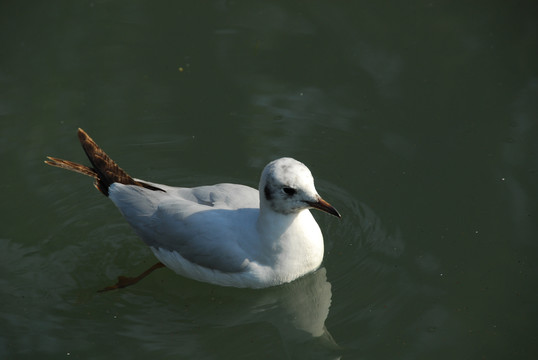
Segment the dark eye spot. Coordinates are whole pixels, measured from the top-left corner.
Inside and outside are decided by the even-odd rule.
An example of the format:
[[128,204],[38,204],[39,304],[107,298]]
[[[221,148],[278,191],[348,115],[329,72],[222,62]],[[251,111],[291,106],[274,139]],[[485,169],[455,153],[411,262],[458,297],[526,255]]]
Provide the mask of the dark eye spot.
[[283,187],[282,189],[288,196],[292,196],[296,194],[297,193],[296,189],[289,187]]

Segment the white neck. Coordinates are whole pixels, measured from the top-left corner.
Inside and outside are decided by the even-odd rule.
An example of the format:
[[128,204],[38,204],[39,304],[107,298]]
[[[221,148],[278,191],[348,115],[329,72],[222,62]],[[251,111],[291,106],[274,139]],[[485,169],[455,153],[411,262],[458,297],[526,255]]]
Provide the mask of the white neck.
[[261,208],[257,223],[257,229],[260,236],[261,257],[259,261],[272,267],[283,276],[287,276],[296,277],[301,276],[318,268],[323,258],[324,247],[322,234],[310,211],[306,209],[293,214],[280,214],[266,206]]

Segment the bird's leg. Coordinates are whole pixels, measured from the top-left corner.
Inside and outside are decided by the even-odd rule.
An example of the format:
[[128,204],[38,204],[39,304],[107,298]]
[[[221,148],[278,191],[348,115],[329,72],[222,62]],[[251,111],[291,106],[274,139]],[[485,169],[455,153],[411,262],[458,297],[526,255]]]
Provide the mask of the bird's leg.
[[119,276],[118,278],[118,282],[115,284],[98,291],[99,292],[104,292],[117,289],[126,287],[135,284],[155,270],[165,266],[162,262],[158,262],[145,271],[139,275],[135,277],[131,277]]

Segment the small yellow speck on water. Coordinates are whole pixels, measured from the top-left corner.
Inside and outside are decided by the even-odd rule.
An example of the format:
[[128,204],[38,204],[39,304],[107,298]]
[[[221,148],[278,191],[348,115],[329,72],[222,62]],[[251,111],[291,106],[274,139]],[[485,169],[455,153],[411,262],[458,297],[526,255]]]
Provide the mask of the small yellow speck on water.
[[179,72],[183,72],[184,71],[183,67],[179,67],[179,70],[178,68]]

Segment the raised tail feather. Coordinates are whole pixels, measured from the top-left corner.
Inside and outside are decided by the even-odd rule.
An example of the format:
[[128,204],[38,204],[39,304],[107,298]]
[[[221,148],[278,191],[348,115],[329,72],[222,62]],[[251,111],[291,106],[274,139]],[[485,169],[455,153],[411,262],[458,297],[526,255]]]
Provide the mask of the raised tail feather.
[[156,191],[165,191],[159,188],[140,181],[135,180],[116,164],[91,138],[85,131],[79,128],[78,131],[78,136],[82,146],[92,165],[91,167],[75,163],[70,161],[52,157],[47,157],[46,164],[80,173],[95,178],[95,187],[106,196],[108,196],[108,189],[112,184],[117,182],[122,184],[139,186]]

